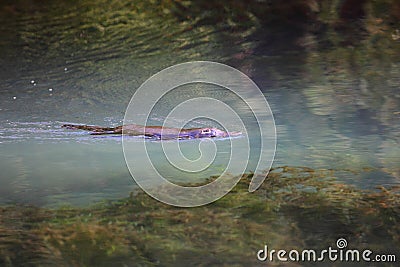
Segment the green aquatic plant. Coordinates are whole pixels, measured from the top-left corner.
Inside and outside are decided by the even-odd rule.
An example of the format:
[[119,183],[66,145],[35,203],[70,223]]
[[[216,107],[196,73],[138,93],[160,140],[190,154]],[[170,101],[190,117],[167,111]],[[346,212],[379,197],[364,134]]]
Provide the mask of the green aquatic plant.
[[86,208],[64,207],[53,209],[39,208],[31,206],[8,206],[0,208],[0,264],[6,266],[29,265],[34,266],[58,263],[59,266],[108,266],[112,264],[118,266],[130,265],[141,266],[245,266],[257,264],[256,252],[266,244],[271,247],[286,249],[302,249],[306,248],[321,249],[334,245],[338,237],[345,237],[354,248],[367,248],[377,252],[398,253],[395,249],[400,246],[400,188],[379,188],[375,191],[364,191],[337,182],[334,178],[334,170],[315,170],[310,168],[284,166],[272,170],[262,187],[254,193],[248,193],[248,187],[252,174],[245,174],[236,187],[220,200],[205,206],[194,208],[179,208],[166,205],[155,200],[142,192],[135,192],[125,199],[97,204]]

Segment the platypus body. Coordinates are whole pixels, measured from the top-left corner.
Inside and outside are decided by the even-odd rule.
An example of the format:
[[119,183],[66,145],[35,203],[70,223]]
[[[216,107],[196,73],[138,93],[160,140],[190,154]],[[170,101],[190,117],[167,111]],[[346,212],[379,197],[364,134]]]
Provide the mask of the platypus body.
[[65,124],[61,127],[69,129],[78,129],[90,131],[91,136],[92,135],[121,134],[135,136],[145,136],[150,138],[159,139],[183,139],[206,138],[236,136],[242,134],[239,132],[229,133],[225,131],[215,128],[191,128],[185,129],[173,128],[158,126],[145,126],[133,124],[125,125],[114,127],[107,127],[84,125],[69,124]]

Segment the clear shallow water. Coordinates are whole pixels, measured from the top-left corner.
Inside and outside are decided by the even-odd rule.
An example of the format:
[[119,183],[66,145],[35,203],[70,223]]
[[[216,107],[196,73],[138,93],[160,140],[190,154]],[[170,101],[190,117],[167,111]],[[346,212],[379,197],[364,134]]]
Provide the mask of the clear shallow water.
[[[339,174],[338,179],[363,188],[372,188],[378,185],[395,185],[400,183],[400,155],[399,144],[400,132],[399,105],[400,62],[393,60],[376,69],[376,65],[351,72],[351,68],[343,68],[341,64],[312,47],[316,41],[309,37],[311,46],[287,45],[298,42],[290,34],[278,37],[276,43],[269,43],[267,37],[257,33],[260,29],[250,27],[245,31],[230,32],[221,27],[205,25],[193,26],[190,22],[178,20],[165,8],[145,3],[118,2],[114,1],[107,12],[88,2],[82,2],[72,5],[67,2],[57,5],[3,5],[0,27],[2,33],[0,39],[1,54],[0,61],[0,168],[1,202],[20,202],[44,205],[56,205],[66,203],[85,205],[100,199],[126,196],[136,187],[124,163],[120,137],[94,137],[82,132],[61,129],[62,122],[105,125],[120,125],[129,100],[141,83],[157,72],[171,65],[192,60],[211,60],[228,64],[246,73],[257,83],[269,102],[277,123],[278,145],[274,166],[295,165],[317,168],[348,169],[356,172]],[[161,124],[166,112],[182,100],[192,97],[209,96],[223,99],[239,110],[246,119],[249,111],[226,92],[210,87],[195,87],[178,91],[162,100],[152,116],[152,124]],[[219,173],[226,155],[221,152],[219,161],[198,179]],[[198,152],[195,142],[183,142],[183,146],[195,156]],[[218,140],[223,152],[228,145],[226,140]],[[181,182],[186,177],[173,177]]]

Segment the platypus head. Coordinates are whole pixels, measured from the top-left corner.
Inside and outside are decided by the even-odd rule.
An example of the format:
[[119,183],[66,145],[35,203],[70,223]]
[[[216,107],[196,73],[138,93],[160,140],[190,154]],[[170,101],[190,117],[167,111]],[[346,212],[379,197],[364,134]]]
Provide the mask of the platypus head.
[[217,137],[221,137],[236,136],[241,134],[240,132],[236,132],[230,133],[226,132],[226,131],[215,128],[202,128],[199,135],[200,138],[205,138],[210,137],[208,138]]
[[235,132],[229,133],[223,130],[222,130],[215,128],[192,128],[194,129],[189,129],[184,132],[179,134],[179,139],[183,139],[204,138],[210,138],[221,137],[236,136],[241,135],[241,132]]
[[215,128],[202,128],[200,131],[199,136],[200,138],[211,137],[224,137],[228,134],[226,132]]

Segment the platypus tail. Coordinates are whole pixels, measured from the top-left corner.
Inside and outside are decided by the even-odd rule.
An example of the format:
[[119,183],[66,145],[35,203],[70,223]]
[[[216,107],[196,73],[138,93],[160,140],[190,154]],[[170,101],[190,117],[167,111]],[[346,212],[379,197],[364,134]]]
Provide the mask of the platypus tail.
[[61,126],[62,128],[73,129],[77,129],[91,131],[90,135],[91,134],[93,135],[110,134],[120,134],[122,131],[122,129],[120,133],[119,128],[121,127],[105,127],[97,126],[85,125],[69,124],[65,124]]

